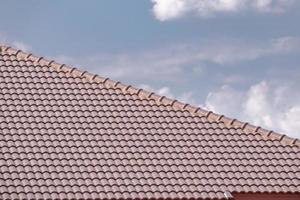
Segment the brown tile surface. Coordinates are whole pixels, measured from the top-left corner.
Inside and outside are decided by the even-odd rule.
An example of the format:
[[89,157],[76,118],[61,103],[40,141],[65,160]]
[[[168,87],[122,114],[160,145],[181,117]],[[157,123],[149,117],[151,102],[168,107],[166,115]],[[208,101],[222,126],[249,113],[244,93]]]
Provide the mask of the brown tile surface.
[[259,200],[298,200],[300,199],[300,195],[298,194],[291,194],[287,193],[283,194],[269,193],[262,193],[258,194],[254,193],[240,193],[238,194],[233,194],[234,200],[254,200],[252,199]]
[[3,46],[0,55],[0,199],[61,198],[85,198],[117,199],[134,198],[224,198],[224,192],[296,193],[300,191],[300,146],[297,140],[212,113],[163,97],[74,69]]

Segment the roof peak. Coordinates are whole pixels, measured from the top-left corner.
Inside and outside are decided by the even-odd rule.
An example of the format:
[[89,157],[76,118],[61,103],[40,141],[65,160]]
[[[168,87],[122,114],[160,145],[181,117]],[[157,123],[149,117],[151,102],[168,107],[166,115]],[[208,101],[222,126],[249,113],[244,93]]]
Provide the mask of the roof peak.
[[242,122],[236,119],[230,118],[195,106],[185,103],[163,96],[141,89],[133,87],[134,86],[124,84],[119,81],[115,81],[108,78],[102,77],[96,74],[93,74],[65,64],[58,63],[53,60],[49,60],[42,57],[36,56],[31,53],[28,53],[18,49],[16,49],[6,45],[0,44],[0,52],[6,51],[9,54],[15,54],[17,57],[30,60],[30,61],[35,62],[46,65],[58,71],[62,71],[79,77],[83,77],[91,81],[94,81],[100,84],[100,83],[112,88],[117,89],[117,88],[123,91],[131,94],[135,94],[141,97],[154,100],[159,103],[166,105],[170,105],[174,108],[182,110],[187,111],[194,115],[200,115],[205,117],[211,121],[222,122],[226,125],[230,127],[239,128],[249,133],[257,133],[267,138],[276,139],[289,145],[294,146],[300,147],[300,140],[296,138],[292,138],[283,134],[277,133],[276,132],[259,127],[246,122]]

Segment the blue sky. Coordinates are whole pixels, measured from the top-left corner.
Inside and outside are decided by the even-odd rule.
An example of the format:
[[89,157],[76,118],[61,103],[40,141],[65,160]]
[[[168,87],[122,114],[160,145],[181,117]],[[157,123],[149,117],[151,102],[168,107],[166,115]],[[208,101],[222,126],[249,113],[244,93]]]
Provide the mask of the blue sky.
[[160,94],[175,98],[236,118],[246,121],[296,137],[300,138],[300,25],[300,0],[294,0],[126,0],[122,1],[116,0],[103,1],[55,0],[50,1],[30,0],[24,1],[11,0],[1,1],[0,24],[0,42],[75,66],[82,69],[129,84],[155,91]]

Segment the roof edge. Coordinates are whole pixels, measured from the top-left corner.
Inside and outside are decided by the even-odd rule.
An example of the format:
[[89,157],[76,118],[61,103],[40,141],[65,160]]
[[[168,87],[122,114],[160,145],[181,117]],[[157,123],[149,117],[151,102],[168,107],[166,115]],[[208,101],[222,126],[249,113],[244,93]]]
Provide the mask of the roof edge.
[[180,102],[175,99],[171,99],[167,97],[156,94],[153,92],[146,91],[146,90],[133,87],[133,86],[124,84],[118,81],[111,80],[111,79],[99,76],[99,75],[90,73],[68,65],[58,63],[53,60],[49,60],[42,57],[35,56],[31,53],[24,52],[20,50],[4,45],[0,45],[0,52],[5,51],[12,54],[15,54],[17,57],[30,60],[34,62],[46,65],[55,69],[58,71],[62,71],[77,76],[86,78],[89,80],[94,81],[100,84],[104,84],[115,89],[119,89],[123,91],[131,94],[135,94],[141,97],[154,100],[159,103],[166,105],[170,105],[175,108],[182,110],[187,111],[194,115],[198,115],[205,116],[208,120],[213,121],[222,122],[228,126],[235,128],[239,128],[245,131],[252,133],[257,133],[266,138],[274,139],[284,143],[291,146],[295,146],[300,147],[300,139],[294,138],[269,130],[251,124],[247,122],[244,122],[215,113],[189,104]]

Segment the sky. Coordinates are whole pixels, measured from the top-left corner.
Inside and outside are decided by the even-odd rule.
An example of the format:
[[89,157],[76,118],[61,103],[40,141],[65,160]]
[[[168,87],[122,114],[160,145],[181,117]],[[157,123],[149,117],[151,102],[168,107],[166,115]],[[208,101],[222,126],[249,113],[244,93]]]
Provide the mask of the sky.
[[24,1],[12,0],[1,0],[0,25],[0,42],[7,45],[51,59],[106,77],[149,90],[200,107],[294,137],[300,138],[300,0],[121,0],[91,0],[87,1],[71,0],[28,0]]

